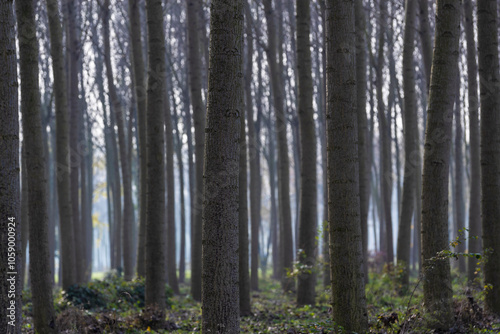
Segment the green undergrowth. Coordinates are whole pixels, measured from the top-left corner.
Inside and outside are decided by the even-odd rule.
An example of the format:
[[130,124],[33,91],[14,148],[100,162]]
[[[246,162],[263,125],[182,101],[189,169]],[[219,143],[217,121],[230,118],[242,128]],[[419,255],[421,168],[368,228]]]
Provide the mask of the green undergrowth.
[[[54,300],[57,317],[56,325],[64,333],[194,333],[201,331],[201,305],[189,296],[189,284],[180,284],[181,293],[179,296],[173,296],[170,289],[166,285],[167,303],[168,307],[164,315],[157,309],[144,309],[144,280],[136,280],[128,282],[116,275],[107,275],[101,280],[94,280],[90,283],[64,292],[56,291]],[[318,278],[316,305],[297,307],[295,293],[284,293],[279,282],[269,278],[259,280],[260,291],[252,291],[252,316],[241,317],[241,333],[347,333],[339,329],[335,329],[330,304],[330,289],[322,286],[322,279]],[[366,299],[369,321],[369,333],[401,334],[406,333],[439,333],[425,327],[425,317],[423,313],[423,305],[422,280],[415,273],[411,278],[410,287],[403,292],[399,282],[401,268],[386,268],[377,272],[371,272],[366,287]],[[455,324],[447,333],[500,333],[500,326],[497,320],[483,312],[484,290],[467,287],[465,279],[454,271],[453,276]],[[27,289],[23,296],[23,310],[24,316],[23,333],[33,333],[30,295]]]

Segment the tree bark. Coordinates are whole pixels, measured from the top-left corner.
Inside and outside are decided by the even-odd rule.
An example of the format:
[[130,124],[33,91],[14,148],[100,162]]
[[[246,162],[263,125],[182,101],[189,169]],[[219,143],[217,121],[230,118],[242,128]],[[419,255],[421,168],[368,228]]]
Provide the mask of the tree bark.
[[419,31],[422,49],[421,50],[427,86],[427,90],[429,89],[431,69],[432,63],[432,54],[433,50],[432,46],[433,40],[433,33],[430,26],[429,19],[429,0],[419,0],[419,7],[420,27]]
[[163,18],[163,8],[161,0],[146,0],[146,8],[148,31],[148,61],[149,67],[147,99],[147,173],[148,177],[147,182],[148,193],[147,206],[146,247],[146,276],[145,299],[146,305],[156,305],[163,311],[165,307],[165,289],[164,285],[165,271],[164,236],[165,201],[164,122],[164,98],[165,42]]
[[500,80],[499,67],[498,38],[498,24],[497,1],[478,0],[477,4],[478,50],[478,59],[480,83],[481,126],[481,179],[482,201],[481,207],[483,236],[483,248],[485,252],[489,251],[484,267],[484,285],[492,284],[492,288],[486,293],[485,299],[486,309],[500,316],[500,256],[500,250],[498,246],[498,240],[500,240],[500,129],[500,89],[497,82]]
[[292,270],[293,254],[293,247],[292,224],[290,204],[289,163],[287,136],[287,122],[283,102],[283,98],[281,76],[279,69],[276,36],[276,29],[272,3],[272,0],[264,0],[265,13],[268,30],[268,39],[267,54],[270,70],[273,99],[273,105],[276,119],[275,126],[275,131],[277,136],[278,156],[278,192],[279,216],[281,236],[280,240],[282,241],[280,246],[283,265],[282,286],[285,291],[289,291],[294,289],[294,280],[286,275],[286,270]]
[[[473,6],[471,0],[464,0],[464,27],[467,45],[467,67],[468,89],[469,117],[470,176],[469,216],[469,228],[468,249],[469,253],[477,253],[481,252],[482,246],[481,238],[476,239],[473,237],[481,237],[481,192],[480,169],[480,138],[478,112],[479,106],[478,86],[477,77],[478,70],[476,56],[476,45],[474,33]],[[471,284],[476,278],[476,267],[477,259],[474,257],[468,259],[468,280]]]
[[315,304],[315,294],[316,276],[314,272],[314,268],[316,261],[317,192],[317,181],[316,162],[317,158],[316,135],[314,119],[313,98],[312,66],[310,44],[310,30],[311,20],[309,0],[297,0],[297,60],[298,82],[298,109],[301,156],[300,198],[299,227],[298,260],[305,268],[298,278],[297,305]]
[[191,243],[192,247],[191,252],[191,293],[194,299],[198,301],[201,300],[201,269],[202,247],[201,243],[202,239],[202,217],[201,213],[202,207],[203,169],[205,130],[205,109],[201,93],[202,88],[201,79],[201,67],[199,55],[200,51],[199,43],[197,13],[198,9],[201,5],[199,0],[187,0],[187,6],[188,53],[189,71],[189,79],[195,136],[195,184],[192,199],[192,239]]
[[[0,258],[2,265],[0,271],[0,279],[2,283],[0,287],[0,328],[7,334],[21,334],[22,313],[21,286],[21,263],[25,258],[21,244],[21,225],[28,222],[20,220],[20,197],[19,120],[18,97],[17,60],[16,54],[15,23],[13,8],[13,1],[0,1],[0,20],[2,24],[0,28],[0,66],[2,78],[0,82],[0,137],[0,160],[2,164],[0,171],[0,216]],[[15,315],[10,318],[11,312],[8,308],[15,302],[14,311]],[[14,261],[9,260],[10,253],[16,253]],[[11,295],[11,284],[14,284],[14,296]],[[8,273],[17,271],[18,275],[12,275]],[[34,30],[30,28],[29,33],[35,34]]]
[[18,24],[18,31],[21,87],[21,106],[23,133],[26,149],[27,180],[29,188],[28,201],[30,238],[29,242],[30,262],[30,275],[33,305],[34,327],[37,332],[46,333],[56,333],[51,280],[51,273],[49,265],[47,186],[45,155],[43,144],[39,86],[38,79],[38,42],[35,31],[31,28],[36,26],[34,2],[30,0],[17,0],[16,5],[16,13]]
[[337,325],[342,326],[345,330],[361,332],[367,329],[367,315],[365,298],[361,228],[360,221],[359,178],[357,114],[356,59],[354,2],[343,2],[328,0],[326,4],[326,21],[327,87],[328,173],[331,275],[332,279],[333,318]]
[[416,191],[416,174],[420,172],[419,168],[415,163],[415,156],[420,154],[417,139],[418,124],[416,106],[414,51],[415,47],[415,36],[416,2],[411,0],[407,0],[406,5],[403,52],[403,75],[404,103],[404,133],[405,157],[402,199],[398,233],[397,250],[397,263],[405,268],[401,276],[401,281],[402,289],[407,290],[409,283],[411,233],[412,217],[413,219]]
[[440,252],[448,249],[448,187],[453,108],[456,91],[456,73],[458,69],[460,6],[460,0],[450,1],[438,0],[436,16],[440,18],[437,22],[435,43],[428,104],[427,130],[425,140],[422,198],[422,251],[424,271],[424,300],[425,310],[429,317],[428,321],[430,327],[448,329],[453,322],[452,301],[452,291],[449,259],[432,259]]
[[70,193],[70,161],[68,117],[68,107],[66,78],[64,68],[64,62],[62,42],[62,30],[59,18],[58,5],[57,0],[46,0],[51,44],[51,50],[53,77],[58,79],[54,81],[56,124],[56,164],[58,185],[57,189],[59,206],[61,251],[62,267],[62,288],[66,289],[77,282],[76,270],[74,225],[71,208],[72,208]]
[[211,32],[208,83],[208,100],[205,154],[203,206],[202,313],[202,333],[238,333],[240,320],[238,277],[239,222],[238,215],[240,140],[240,117],[244,117],[243,110],[243,82],[242,78],[243,32],[244,21],[242,0],[212,0],[210,28]]

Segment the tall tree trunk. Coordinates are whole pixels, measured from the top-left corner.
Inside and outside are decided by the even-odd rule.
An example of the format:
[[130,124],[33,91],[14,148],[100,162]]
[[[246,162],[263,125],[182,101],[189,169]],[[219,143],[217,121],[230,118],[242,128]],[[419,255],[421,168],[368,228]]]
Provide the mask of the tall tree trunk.
[[119,153],[122,176],[123,192],[124,197],[123,208],[123,259],[124,279],[131,280],[134,275],[134,271],[132,239],[133,227],[133,209],[131,179],[131,172],[125,133],[125,115],[114,84],[114,79],[111,61],[110,38],[110,17],[109,0],[104,0],[103,17],[104,59],[106,67],[106,75],[108,83],[108,89],[110,97],[110,103],[115,116],[118,130],[118,135]]
[[279,69],[276,35],[276,29],[272,3],[271,0],[263,0],[268,30],[268,41],[267,54],[270,70],[273,99],[273,104],[276,119],[275,128],[278,143],[278,188],[279,216],[281,236],[282,241],[280,246],[283,265],[282,287],[285,291],[294,290],[294,279],[286,276],[286,270],[292,270],[293,254],[293,243],[290,201],[289,168],[290,164],[289,162],[287,138],[287,124],[284,106],[281,77]]
[[500,316],[500,249],[498,249],[498,240],[500,240],[500,89],[498,85],[499,78],[498,25],[497,1],[478,0],[477,4],[478,50],[478,60],[480,81],[481,129],[481,179],[482,201],[481,211],[482,215],[483,241],[483,249],[491,251],[487,254],[487,260],[484,266],[484,285],[492,284],[492,288],[487,293],[485,297],[486,308]]
[[57,189],[59,206],[61,251],[62,267],[62,288],[66,289],[77,282],[76,269],[76,261],[74,227],[73,218],[71,209],[72,207],[70,193],[70,161],[68,117],[68,107],[66,78],[65,73],[62,40],[62,30],[58,10],[58,4],[57,0],[46,0],[50,34],[53,77],[58,79],[54,81],[55,108],[56,120],[56,163],[58,188]]
[[179,294],[179,288],[176,269],[176,228],[175,205],[175,194],[174,171],[174,152],[173,137],[172,120],[167,88],[165,84],[164,102],[166,145],[166,165],[167,197],[167,212],[166,239],[167,249],[166,253],[167,275],[169,285],[175,294]]
[[357,93],[358,141],[359,169],[360,205],[360,213],[363,253],[363,258],[365,278],[366,283],[368,279],[368,215],[370,195],[370,164],[368,160],[367,146],[368,134],[366,107],[366,92],[367,88],[366,61],[366,41],[365,37],[366,31],[366,21],[363,0],[355,0],[356,32],[356,71]]
[[29,206],[28,193],[29,193],[27,176],[26,153],[25,143],[23,141],[21,151],[21,201],[20,206],[21,212],[20,221],[17,225],[21,224],[20,232],[21,240],[21,262],[22,260],[20,275],[20,287],[21,292],[24,288],[28,275],[27,269],[29,269],[29,265],[27,263],[27,258],[26,254],[29,237]]
[[433,328],[449,329],[453,320],[452,305],[452,292],[449,259],[432,259],[441,251],[448,250],[448,187],[453,108],[456,91],[456,73],[458,69],[460,6],[460,0],[447,1],[438,0],[436,16],[440,18],[436,24],[436,34],[428,106],[427,128],[425,140],[423,181],[422,194],[422,254],[424,262],[424,296],[425,310],[429,315],[429,326]]
[[[469,228],[468,249],[469,253],[477,253],[481,252],[482,245],[481,238],[475,239],[474,237],[481,237],[481,198],[480,163],[480,138],[478,112],[479,104],[477,73],[476,46],[474,34],[473,6],[471,0],[464,0],[464,27],[467,44],[467,67],[468,89],[469,118],[470,169],[469,221]],[[468,280],[470,284],[476,279],[476,264],[477,260],[474,256],[468,259]]]
[[309,0],[297,0],[297,60],[298,82],[298,112],[300,131],[301,158],[300,199],[298,249],[300,249],[297,260],[307,269],[300,274],[298,281],[297,300],[298,305],[315,304],[315,294],[316,276],[313,270],[316,262],[317,191],[317,181],[316,162],[317,158],[316,137],[314,118],[313,99],[312,67],[310,44],[310,30],[311,20]]
[[252,290],[259,290],[258,278],[259,258],[259,229],[261,217],[260,213],[261,205],[261,188],[260,165],[260,156],[259,139],[257,136],[254,121],[252,94],[252,88],[253,50],[253,43],[252,14],[248,2],[245,2],[246,28],[247,41],[245,77],[245,102],[248,126],[248,148],[250,171],[250,207],[251,229],[251,273],[250,282]]
[[391,198],[393,182],[392,177],[391,150],[390,113],[386,114],[386,109],[383,98],[383,85],[384,81],[383,74],[384,60],[386,56],[384,48],[385,42],[387,10],[387,4],[386,0],[379,0],[379,7],[380,14],[379,19],[379,25],[378,38],[379,40],[376,70],[376,79],[377,83],[376,88],[378,116],[379,122],[380,154],[380,186],[382,206],[384,221],[383,220],[384,227],[380,229],[385,233],[384,243],[381,242],[381,249],[385,254],[385,263],[392,263],[394,258],[392,229]]
[[429,89],[431,69],[432,63],[432,54],[433,50],[432,46],[433,38],[432,39],[433,34],[430,26],[429,19],[429,0],[419,0],[419,9],[420,27],[419,31],[422,49],[421,51],[422,55],[425,74],[427,86],[427,90]]
[[357,121],[356,52],[355,35],[355,9],[354,2],[342,2],[327,0],[326,21],[327,86],[328,174],[330,241],[330,255],[332,286],[332,305],[334,322],[348,331],[364,331],[367,327],[367,316],[364,285],[362,242],[360,219],[359,184],[359,170],[357,142],[358,138]]
[[238,278],[239,221],[238,217],[239,195],[240,128],[241,124],[240,118],[244,118],[243,109],[243,82],[242,78],[243,32],[244,21],[243,10],[243,1],[213,0],[211,4],[211,15],[210,26],[211,30],[209,67],[206,140],[205,175],[203,204],[202,317],[202,333],[238,333],[240,321]]
[[147,91],[144,70],[144,63],[141,38],[141,24],[138,0],[129,0],[130,24],[133,70],[135,80],[133,94],[135,94],[135,100],[137,104],[139,143],[139,161],[140,165],[139,170],[140,174],[139,179],[139,234],[136,269],[139,277],[145,276],[145,244],[147,189],[147,165],[146,152],[147,148],[146,143],[146,99]]
[[[27,224],[27,221],[20,221],[20,194],[19,123],[17,63],[15,31],[16,31],[13,7],[13,1],[0,1],[0,20],[2,24],[0,28],[0,67],[2,71],[2,80],[0,80],[0,136],[0,161],[2,161],[2,168],[0,168],[0,211],[0,258],[2,265],[0,271],[0,279],[2,283],[0,287],[0,327],[5,334],[21,334],[22,312],[21,295],[22,291],[21,276],[21,263],[25,258],[21,244],[21,224]],[[34,30],[30,29],[31,34],[26,38],[34,38]],[[14,260],[8,258],[14,255]],[[14,309],[13,313],[9,308]]]
[[199,0],[186,0],[187,4],[188,55],[189,67],[189,79],[195,134],[195,156],[196,160],[195,173],[195,185],[193,190],[192,207],[191,274],[191,294],[195,300],[201,300],[201,269],[202,247],[201,243],[202,239],[202,217],[201,213],[202,207],[203,169],[205,128],[205,109],[202,98],[201,67],[199,56],[200,50],[199,44],[197,12],[201,5]]
[[397,250],[397,261],[398,265],[402,265],[404,269],[401,279],[402,289],[407,290],[409,283],[411,232],[412,219],[414,214],[415,197],[416,174],[420,172],[419,168],[415,163],[415,155],[420,155],[417,138],[418,124],[416,107],[415,78],[414,51],[415,36],[416,2],[411,0],[407,0],[406,5],[403,52],[403,70],[404,108],[404,134],[405,156],[405,163],[401,209],[398,233]]
[[[28,199],[30,241],[29,239],[30,271],[34,325],[35,331],[42,333],[56,333],[54,308],[53,304],[51,272],[49,265],[47,189],[45,154],[43,146],[43,142],[38,71],[38,42],[35,32],[31,29],[36,26],[34,2],[30,0],[17,0],[16,5],[16,12],[18,27],[21,93],[21,107],[23,130],[23,135],[25,143],[27,172],[27,180],[29,188]],[[9,267],[9,272],[15,269]],[[11,213],[5,210],[5,214]],[[15,325],[20,326],[20,322]]]
[[147,99],[147,173],[148,177],[147,182],[148,191],[147,206],[146,247],[145,253],[146,269],[145,299],[146,305],[156,305],[163,311],[165,307],[165,290],[164,286],[165,270],[164,237],[165,202],[164,123],[164,81],[165,61],[165,42],[163,18],[163,8],[161,0],[147,0],[146,4],[148,31],[148,61],[149,67]]

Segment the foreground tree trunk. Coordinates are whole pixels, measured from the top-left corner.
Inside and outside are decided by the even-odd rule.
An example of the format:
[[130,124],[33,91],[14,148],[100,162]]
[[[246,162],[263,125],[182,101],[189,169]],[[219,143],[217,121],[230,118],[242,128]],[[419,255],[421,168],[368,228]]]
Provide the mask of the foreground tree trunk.
[[139,7],[139,0],[129,0],[130,24],[133,70],[135,80],[134,87],[135,100],[137,105],[139,140],[139,174],[140,172],[139,181],[139,229],[136,270],[139,277],[145,276],[145,240],[146,220],[147,186],[147,156],[146,152],[147,148],[146,143],[146,87],[141,37],[141,27]]
[[165,274],[164,236],[165,202],[164,123],[164,83],[165,57],[165,38],[163,28],[163,8],[161,0],[146,0],[146,8],[148,31],[148,61],[149,67],[147,99],[147,173],[148,177],[147,182],[148,191],[147,206],[146,247],[145,251],[146,271],[145,301],[147,305],[156,305],[163,311],[165,307],[165,288],[164,284]]
[[424,296],[425,310],[429,316],[429,327],[446,329],[450,328],[453,321],[452,302],[452,292],[449,259],[432,259],[437,253],[448,249],[448,187],[453,108],[456,91],[455,81],[458,68],[458,59],[460,11],[460,0],[449,1],[437,0],[437,10],[436,35],[429,95],[427,126],[425,142],[422,196],[422,249],[424,272]]
[[307,269],[299,275],[297,291],[297,305],[315,304],[315,294],[316,276],[313,270],[316,262],[317,191],[317,181],[316,164],[317,156],[313,101],[313,89],[311,69],[310,30],[311,20],[309,0],[297,0],[297,59],[298,81],[298,113],[300,130],[301,162],[299,227],[298,260]]
[[364,286],[362,243],[360,220],[359,181],[357,142],[358,134],[357,130],[356,89],[356,50],[355,43],[354,2],[343,2],[328,0],[326,11],[327,88],[328,174],[330,241],[330,261],[332,285],[333,311],[333,318],[337,325],[343,326],[345,330],[361,332],[367,328],[367,316]]
[[33,306],[34,327],[37,332],[44,333],[56,333],[54,308],[53,304],[51,272],[49,262],[47,186],[45,154],[43,144],[38,75],[38,42],[35,32],[31,29],[36,26],[35,13],[35,3],[31,0],[16,0],[16,9],[18,26],[21,90],[21,108],[23,128],[23,134],[26,152],[27,178],[29,189],[28,197],[30,222],[29,227],[30,276]]
[[[2,24],[0,28],[0,65],[2,76],[0,83],[0,137],[0,160],[2,164],[0,171],[0,222],[0,259],[2,264],[0,269],[0,326],[2,333],[11,334],[21,333],[22,314],[21,295],[21,262],[26,260],[21,247],[21,224],[26,224],[26,221],[20,221],[20,200],[19,126],[17,63],[16,55],[15,24],[12,0],[1,0],[0,5],[0,20]],[[17,253],[13,262],[8,260],[11,246]],[[14,285],[15,289],[14,296],[9,295],[11,281]],[[11,316],[11,302],[15,302],[14,311],[15,315]],[[17,272],[17,275],[10,275],[9,272]],[[14,326],[9,325],[10,321]]]
[[[476,46],[474,34],[473,6],[471,0],[464,0],[464,27],[467,44],[467,66],[468,88],[469,116],[470,167],[470,185],[469,208],[469,228],[468,249],[469,253],[480,253],[482,248],[481,235],[481,192],[480,169],[480,138],[478,112],[479,104],[477,73]],[[468,280],[470,284],[476,279],[476,266],[477,260],[474,256],[468,259]],[[476,236],[480,238],[475,239]]]
[[405,161],[401,209],[398,233],[397,250],[397,261],[398,265],[402,265],[404,269],[401,279],[402,289],[407,289],[409,282],[411,234],[412,219],[414,215],[414,210],[416,190],[416,174],[420,172],[419,167],[415,163],[415,156],[420,154],[418,146],[418,124],[416,107],[415,78],[415,67],[414,63],[416,7],[417,3],[413,0],[406,0],[406,6],[404,39],[403,52],[403,78],[404,100],[404,141]]
[[481,129],[481,179],[482,201],[481,211],[482,215],[483,241],[484,252],[489,251],[484,268],[484,285],[492,284],[492,288],[487,291],[485,298],[486,308],[500,316],[500,250],[498,244],[500,237],[500,101],[500,90],[497,82],[500,80],[499,67],[498,38],[498,24],[497,1],[485,0],[478,0],[477,4],[478,50],[478,60],[480,81]]
[[75,254],[75,247],[74,226],[71,208],[70,185],[69,137],[68,118],[68,107],[66,79],[64,68],[65,68],[62,43],[62,30],[59,18],[58,5],[58,0],[46,0],[51,44],[51,50],[53,77],[58,79],[54,81],[55,110],[56,118],[56,159],[57,181],[57,190],[59,206],[59,211],[62,272],[62,286],[64,290],[76,283]]
[[208,102],[207,115],[204,196],[203,214],[202,309],[202,333],[239,333],[239,329],[238,253],[239,241],[238,237],[239,225],[238,215],[240,140],[240,117],[243,117],[243,102],[242,58],[243,50],[243,0],[213,0],[211,4],[209,77],[208,82]]
[[276,35],[275,17],[273,13],[273,6],[271,0],[263,0],[264,4],[266,19],[268,30],[268,39],[267,56],[269,62],[273,100],[273,104],[276,119],[275,128],[277,138],[278,156],[278,195],[280,230],[280,243],[282,267],[283,271],[282,280],[282,286],[285,291],[294,290],[294,280],[286,276],[287,269],[292,271],[293,259],[293,247],[292,222],[290,204],[289,159],[287,137],[287,122],[284,107],[284,100],[283,96],[281,75],[279,68]]

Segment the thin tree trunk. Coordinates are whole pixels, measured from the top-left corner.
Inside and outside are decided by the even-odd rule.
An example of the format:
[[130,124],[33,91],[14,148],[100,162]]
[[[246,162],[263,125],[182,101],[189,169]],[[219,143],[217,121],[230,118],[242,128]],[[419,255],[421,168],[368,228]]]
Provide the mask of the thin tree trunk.
[[68,110],[67,89],[65,76],[63,51],[62,42],[62,30],[58,10],[58,4],[57,0],[46,0],[51,44],[51,50],[53,77],[58,79],[54,81],[56,125],[56,163],[58,187],[57,189],[59,206],[61,251],[62,281],[62,288],[66,289],[77,282],[76,270],[74,225],[71,208],[72,208],[70,193],[70,176]]
[[243,8],[243,1],[212,0],[210,27],[211,28],[207,114],[206,143],[204,173],[203,220],[202,299],[202,333],[239,333],[240,311],[239,307],[238,274],[239,223],[238,214],[240,143],[240,118],[244,118],[243,109],[243,82],[242,78],[243,30],[244,23]]
[[[473,6],[471,0],[464,0],[464,27],[467,44],[467,67],[468,89],[469,117],[470,168],[470,185],[469,208],[469,228],[468,249],[469,253],[477,253],[481,252],[482,246],[481,238],[475,239],[474,237],[481,237],[481,198],[480,163],[480,138],[478,114],[479,103],[477,73],[476,46],[474,34]],[[468,280],[471,284],[476,278],[476,266],[477,260],[474,256],[468,259]]]
[[146,271],[145,298],[146,305],[151,306],[156,305],[163,312],[165,308],[165,289],[164,285],[165,271],[164,236],[165,200],[164,123],[164,80],[165,60],[165,42],[163,18],[163,8],[161,0],[147,0],[146,5],[148,32],[148,61],[149,67],[147,99],[147,173],[148,177],[147,182],[148,191],[147,206],[147,218],[145,250]]
[[[30,0],[17,0],[16,5],[16,15],[18,24],[21,94],[21,107],[23,131],[23,137],[25,142],[27,174],[27,180],[29,188],[28,201],[30,238],[29,243],[31,289],[32,293],[34,330],[41,333],[56,333],[54,308],[53,304],[51,272],[49,265],[48,226],[48,214],[46,169],[45,154],[43,146],[43,142],[38,71],[38,41],[35,34],[26,33],[36,26],[35,13],[35,3]],[[9,267],[9,272],[15,269]],[[7,210],[4,214],[11,214]],[[21,322],[15,325],[20,326]]]
[[[351,37],[355,34],[355,2],[342,2],[328,0],[326,11],[327,97],[328,173],[330,240],[330,255],[332,286],[332,301],[333,318],[337,325],[342,326],[345,330],[360,332],[366,330],[368,324],[365,298],[359,192],[359,170],[357,142],[358,138],[357,121],[356,52],[355,39]],[[342,44],[342,49],[337,48]]]
[[449,329],[453,321],[452,302],[452,291],[449,258],[433,260],[437,253],[448,249],[448,189],[453,107],[456,91],[456,73],[458,69],[460,6],[460,0],[447,1],[437,0],[437,17],[436,36],[431,77],[428,107],[427,128],[425,142],[422,196],[422,254],[424,261],[424,299],[425,311],[430,315],[428,325],[433,328]]
[[297,299],[297,305],[315,304],[315,294],[316,276],[313,270],[316,262],[317,253],[316,248],[317,204],[317,181],[316,162],[317,158],[316,135],[314,119],[313,98],[312,66],[310,44],[310,32],[311,20],[309,0],[297,0],[297,60],[298,82],[298,114],[300,131],[301,159],[300,196],[299,226],[298,249],[300,249],[297,260],[306,268],[300,275],[298,280]]
[[20,276],[20,282],[21,292],[24,288],[27,280],[28,274],[27,269],[29,269],[29,265],[27,262],[27,248],[29,237],[29,204],[28,195],[29,191],[28,186],[27,172],[26,157],[26,151],[25,144],[23,141],[21,152],[21,200],[20,207],[21,211],[20,222],[17,223],[21,225],[20,233],[21,239],[21,258],[22,260]]
[[431,69],[432,64],[433,40],[433,33],[430,26],[429,19],[429,0],[419,0],[419,9],[420,27],[419,31],[422,49],[421,52],[422,55],[425,74],[427,86],[427,90],[429,89]]
[[498,84],[500,78],[499,69],[498,36],[498,22],[497,1],[478,0],[477,4],[478,50],[478,59],[480,83],[481,126],[481,179],[482,201],[481,211],[482,215],[483,245],[485,252],[489,250],[484,267],[484,285],[492,285],[485,297],[486,309],[500,316],[500,264],[500,250],[497,246],[500,239],[500,128],[500,90]]

